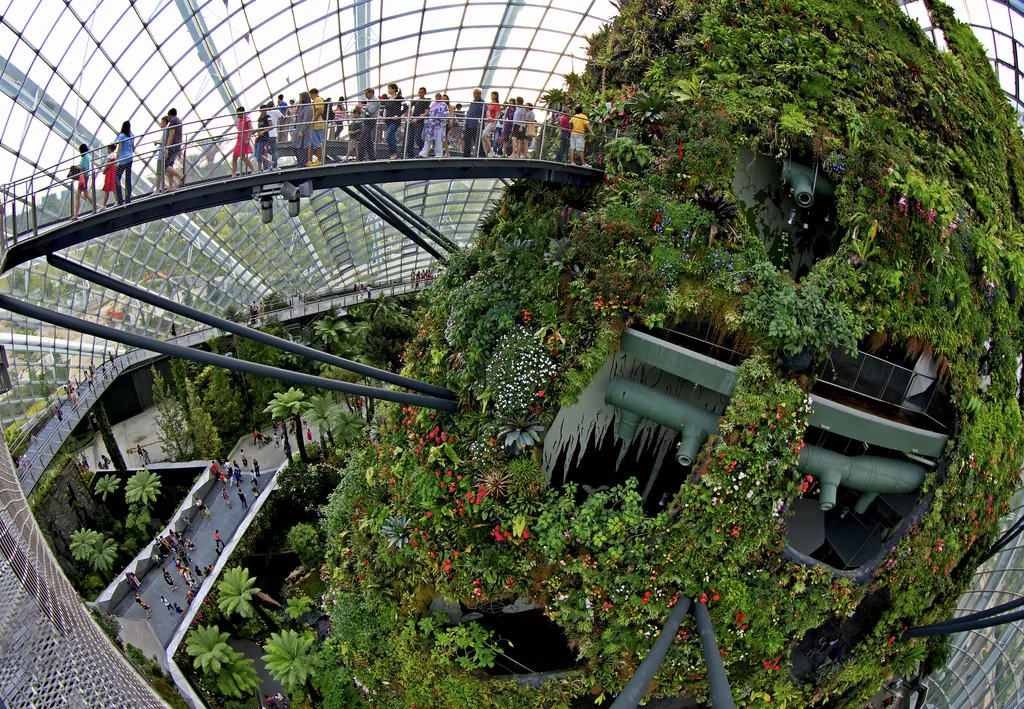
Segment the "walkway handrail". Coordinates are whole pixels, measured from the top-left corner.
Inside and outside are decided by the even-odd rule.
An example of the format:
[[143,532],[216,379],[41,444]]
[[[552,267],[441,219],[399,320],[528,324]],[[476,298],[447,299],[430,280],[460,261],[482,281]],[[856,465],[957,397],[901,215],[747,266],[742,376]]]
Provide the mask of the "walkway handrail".
[[[67,412],[62,408],[67,402],[60,405],[62,419],[58,420],[55,411],[48,406],[42,413],[48,413],[51,419],[39,432],[44,435],[38,436],[20,458],[17,471],[20,482],[27,495],[31,492],[44,470],[66,439],[107,387],[124,371],[135,366],[141,361],[155,359],[162,355],[147,350],[133,349],[114,358],[113,362],[105,362],[102,370],[97,370],[95,381],[89,382],[87,378],[75,387],[79,395]],[[325,303],[347,305],[349,299],[359,300],[363,294],[358,288],[342,294],[334,294],[309,302],[304,301],[289,307],[267,312],[262,317],[288,314],[285,319],[308,315],[310,307],[318,307]],[[396,282],[388,286],[370,285],[374,295],[398,295],[415,291],[431,283],[412,281]],[[175,343],[190,346],[217,336],[223,331],[216,328],[198,328],[175,338],[167,338]]]
[[[1,186],[4,221],[9,223],[0,234],[0,255],[26,235],[38,235],[38,229],[71,220],[78,200],[83,213],[90,199],[96,212],[97,197],[104,199],[105,172],[126,166],[132,182],[131,194],[123,195],[125,202],[166,192],[166,167],[181,173],[183,186],[230,177],[228,166],[236,149],[242,153],[236,160],[244,176],[246,159],[253,159],[253,168],[287,172],[313,163],[344,162],[349,159],[377,160],[378,147],[382,144],[398,159],[429,156],[430,144],[425,141],[425,131],[444,133],[442,156],[460,155],[489,159],[508,157],[565,162],[570,157],[570,129],[559,128],[560,117],[571,115],[557,110],[484,103],[484,117],[468,119],[464,113],[442,117],[414,117],[409,110],[396,117],[385,116],[383,100],[377,117],[346,116],[338,121],[332,116],[321,121],[296,123],[292,114],[278,124],[276,142],[253,141],[264,128],[258,128],[258,119],[246,115],[252,125],[239,149],[239,117],[232,115],[181,123],[181,143],[171,144],[168,128],[159,128],[134,136],[135,150],[130,158],[108,160],[106,148],[89,149],[90,171],[73,177],[67,173],[82,160],[80,154]],[[617,129],[600,122],[595,114],[585,138],[591,151],[586,158],[596,165],[603,164],[604,142],[617,134]],[[510,120],[518,107],[534,112],[534,120]],[[490,107],[497,105],[497,117],[492,121]],[[280,156],[295,162],[281,165]],[[496,142],[503,152],[495,154]]]

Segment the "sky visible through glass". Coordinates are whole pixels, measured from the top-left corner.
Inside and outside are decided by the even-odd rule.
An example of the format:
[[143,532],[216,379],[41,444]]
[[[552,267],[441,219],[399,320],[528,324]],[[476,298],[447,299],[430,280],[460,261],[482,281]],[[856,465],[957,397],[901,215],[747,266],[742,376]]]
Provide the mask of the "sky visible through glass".
[[[536,103],[547,88],[562,86],[564,73],[583,70],[586,61],[585,40],[615,12],[610,0],[319,0],[296,3],[229,0],[111,0],[31,3],[0,0],[0,181],[26,178],[75,156],[80,142],[99,150],[114,139],[123,121],[129,120],[136,135],[156,129],[158,118],[173,106],[183,122],[227,118],[236,104],[251,110],[280,94],[294,99],[302,89],[319,88],[321,96],[349,100],[395,81],[410,97],[419,86],[447,92],[453,103],[468,103],[476,86]],[[304,202],[298,219],[278,213],[270,226],[262,224],[255,202],[203,210],[105,236],[69,250],[66,258],[218,314],[268,296],[324,293],[362,283],[398,281],[430,266],[433,259],[340,191],[327,190]],[[0,403],[0,415],[7,421],[26,416],[32,406],[69,376],[73,378],[112,345],[5,313],[0,316],[0,340],[13,364],[14,388]],[[0,292],[94,321],[161,338],[193,324],[77,279],[36,260],[0,277]],[[386,188],[457,243],[468,245],[481,216],[505,186],[498,180],[444,181],[389,184]],[[49,172],[42,187],[67,201],[67,188]],[[136,181],[153,181],[153,171],[136,168]]]

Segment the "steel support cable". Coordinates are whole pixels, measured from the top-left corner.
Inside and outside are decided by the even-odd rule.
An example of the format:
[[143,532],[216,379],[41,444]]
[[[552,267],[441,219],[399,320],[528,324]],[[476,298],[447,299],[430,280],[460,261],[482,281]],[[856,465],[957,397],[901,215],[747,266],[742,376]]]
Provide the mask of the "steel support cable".
[[347,186],[339,187],[350,197],[369,211],[375,214],[402,234],[418,245],[418,246],[438,260],[443,260],[443,256],[434,248],[427,243],[411,229],[396,215],[389,210],[380,206],[352,188]]
[[[422,227],[413,219],[410,210],[399,202],[395,205],[390,204],[369,189],[370,185],[356,185],[351,188],[372,204],[379,210],[384,210],[400,223],[402,227],[414,233],[417,228],[424,232],[425,236],[447,251],[449,250],[448,245],[439,241],[433,236],[429,230]],[[439,254],[436,258],[443,260],[445,256]],[[411,226],[408,221],[412,221]]]
[[457,398],[447,389],[349,360],[239,324],[163,297],[133,285],[127,284],[52,254],[47,257],[48,263],[58,269],[103,287],[168,311],[260,343],[357,373],[361,375],[433,396],[450,399]]
[[904,632],[903,638],[928,637],[986,628],[1013,622],[1024,619],[1024,609],[1002,615],[997,615],[1004,611],[1024,607],[1024,597],[994,608],[940,623],[912,628]]
[[457,245],[437,229],[431,225],[411,208],[396,197],[378,185],[374,184],[367,184],[367,189],[382,198],[408,217],[415,223],[436,243],[450,252],[460,250]]
[[0,295],[0,307],[23,316],[51,324],[63,328],[137,348],[218,367],[238,372],[262,376],[302,386],[311,386],[353,395],[450,412],[458,411],[458,405],[456,401],[429,396],[342,382],[317,376],[300,373],[203,351],[118,330],[16,300],[8,296]]

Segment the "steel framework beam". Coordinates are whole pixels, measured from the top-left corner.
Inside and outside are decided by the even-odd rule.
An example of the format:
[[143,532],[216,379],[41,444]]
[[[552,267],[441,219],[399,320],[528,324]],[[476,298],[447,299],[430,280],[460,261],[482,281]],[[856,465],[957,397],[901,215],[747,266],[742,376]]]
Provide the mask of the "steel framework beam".
[[430,395],[448,399],[456,399],[455,395],[447,389],[329,354],[204,312],[102,274],[92,271],[85,267],[51,254],[46,260],[53,266],[74,276],[128,296],[162,309],[254,341],[350,371],[374,379]]
[[76,331],[139,349],[151,351],[207,365],[212,365],[233,371],[261,376],[301,386],[309,386],[336,391],[342,393],[444,411],[453,412],[458,411],[458,402],[440,398],[348,383],[287,370],[194,349],[126,332],[76,318],[17,300],[8,296],[0,295],[0,308],[63,328]]
[[214,84],[226,107],[233,107],[238,94],[231,85],[229,75],[220,59],[220,54],[213,44],[209,30],[194,0],[174,0],[188,30],[200,59],[212,77]]

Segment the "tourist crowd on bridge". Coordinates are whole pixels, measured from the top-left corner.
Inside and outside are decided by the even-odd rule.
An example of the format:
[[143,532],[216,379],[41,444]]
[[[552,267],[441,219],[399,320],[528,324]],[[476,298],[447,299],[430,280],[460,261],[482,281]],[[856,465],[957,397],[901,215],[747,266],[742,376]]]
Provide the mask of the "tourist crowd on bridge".
[[[585,139],[594,130],[582,106],[572,107],[572,112],[550,112],[546,123],[539,122],[534,105],[520,97],[510,97],[503,104],[494,90],[485,102],[482,89],[474,89],[468,104],[453,103],[446,92],[436,92],[431,99],[426,88],[420,86],[414,98],[407,100],[397,84],[391,84],[379,94],[369,87],[358,102],[335,101],[312,88],[287,101],[283,93],[251,112],[239,105],[234,111],[233,141],[229,159],[233,178],[243,171],[253,172],[279,169],[279,158],[284,152],[295,159],[287,167],[310,167],[329,162],[378,160],[383,145],[388,160],[436,157],[539,158],[544,128],[548,125],[551,144],[558,143],[554,161],[588,166]],[[127,120],[94,171],[93,156],[88,144],[79,145],[80,160],[70,168],[73,219],[77,219],[84,199],[98,212],[110,206],[112,197],[119,206],[132,202],[133,158],[145,152]],[[155,193],[175,190],[185,183],[185,140],[183,124],[174,107],[159,119],[154,150]],[[197,141],[197,160],[212,164],[219,159],[221,140]],[[92,178],[101,178],[102,204]],[[329,140],[337,144],[328,151]]]

